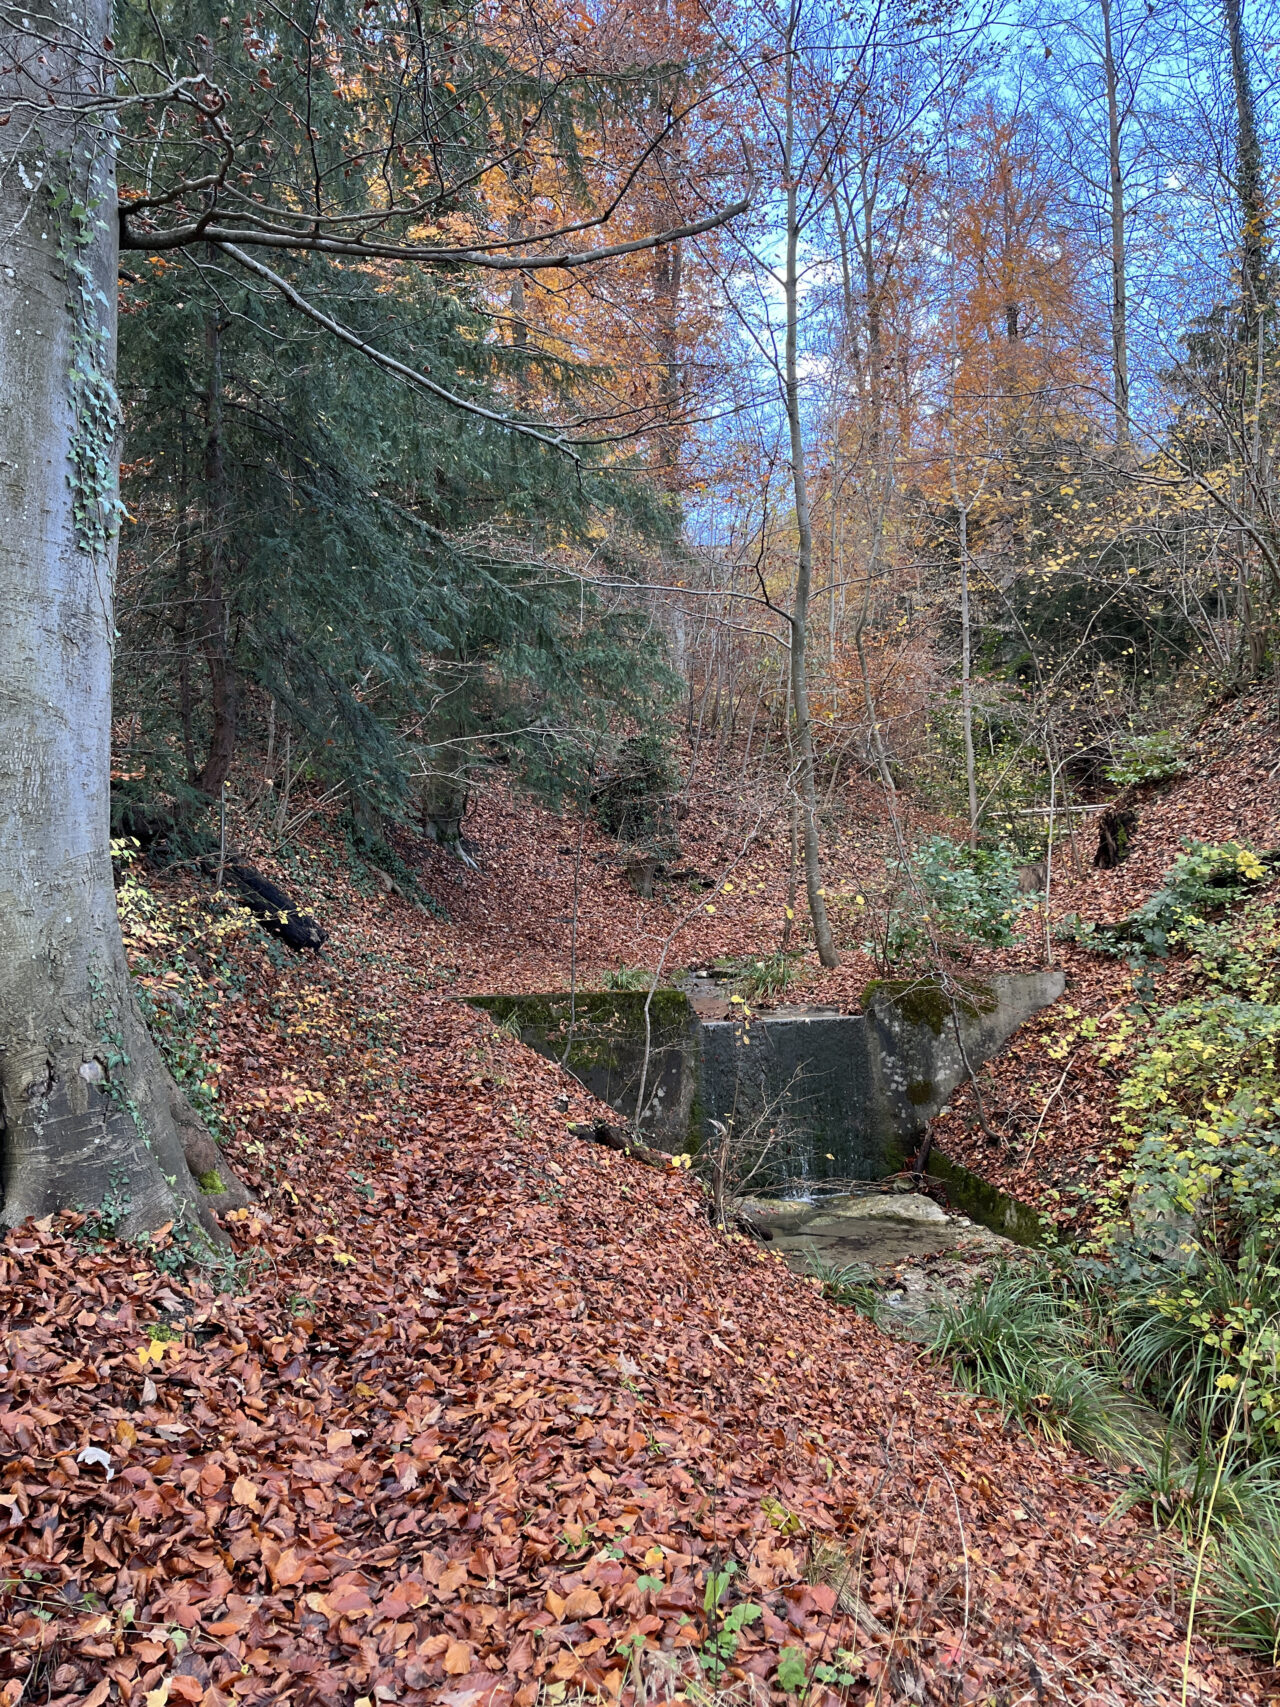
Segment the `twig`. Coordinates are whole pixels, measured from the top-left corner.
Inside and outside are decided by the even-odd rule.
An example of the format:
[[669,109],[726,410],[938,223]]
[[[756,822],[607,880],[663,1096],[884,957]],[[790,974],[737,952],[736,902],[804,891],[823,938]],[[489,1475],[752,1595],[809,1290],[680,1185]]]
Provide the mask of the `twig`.
[[1056,1085],[1050,1094],[1043,1108],[1034,1131],[1024,1159],[1029,1159],[1037,1141],[1051,1105],[1062,1089],[1071,1067],[1080,1052],[1078,1048],[1069,1058]]

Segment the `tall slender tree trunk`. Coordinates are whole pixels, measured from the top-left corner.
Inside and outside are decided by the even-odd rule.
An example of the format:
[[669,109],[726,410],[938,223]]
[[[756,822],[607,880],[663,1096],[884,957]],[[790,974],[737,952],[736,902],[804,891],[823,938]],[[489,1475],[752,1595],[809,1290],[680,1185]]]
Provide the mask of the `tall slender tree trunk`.
[[203,645],[210,681],[211,727],[208,754],[197,784],[211,798],[217,798],[230,773],[236,746],[238,718],[238,679],[231,652],[230,619],[225,590],[224,568],[227,545],[227,516],[222,395],[221,328],[216,304],[206,325],[207,378],[205,465],[206,524],[203,543],[202,590]]
[[[978,819],[975,752],[973,734],[972,657],[972,623],[968,518],[975,496],[969,489],[962,493],[957,454],[959,400],[957,383],[960,370],[960,352],[957,313],[959,298],[953,225],[949,214],[946,234],[949,282],[949,393],[947,415],[947,458],[952,498],[957,513],[960,581],[961,675],[962,734],[967,792],[969,845],[977,845]],[[947,175],[948,207],[953,206],[951,146],[947,143]]]
[[1114,52],[1112,25],[1112,0],[1100,0],[1102,14],[1104,51],[1103,63],[1108,113],[1108,166],[1111,237],[1111,302],[1116,459],[1121,466],[1131,462],[1130,401],[1127,337],[1127,272],[1125,207],[1121,147],[1121,122],[1119,112],[1118,74]]
[[1262,149],[1257,126],[1255,105],[1242,21],[1241,0],[1223,0],[1237,118],[1236,191],[1241,213],[1241,287],[1243,314],[1243,342],[1253,344],[1260,313],[1269,298],[1266,247],[1266,196]]
[[977,846],[978,811],[975,752],[973,730],[972,659],[972,631],[969,568],[968,525],[968,506],[963,504],[959,510],[960,589],[962,726],[967,790],[970,846]]
[[817,820],[814,750],[807,666],[808,612],[812,580],[813,546],[798,379],[798,189],[794,174],[795,134],[795,39],[800,17],[800,0],[793,0],[787,29],[784,165],[787,215],[785,293],[785,396],[789,430],[798,541],[796,581],[791,612],[791,687],[795,727],[806,888],[820,962],[828,968],[839,964],[825,904]]
[[115,1206],[123,1232],[142,1232],[179,1217],[221,1237],[193,1175],[221,1169],[216,1149],[164,1066],[141,1019],[131,990],[117,917],[109,844],[109,764],[118,414],[114,390],[116,259],[112,136],[87,105],[104,91],[94,48],[111,28],[108,0],[52,0],[28,21],[7,10],[0,39],[0,109],[27,102],[0,134],[0,501],[6,524],[0,536],[0,1043],[0,1218],[7,1224],[69,1206]]
[[[512,274],[509,302],[511,345],[517,356],[514,373],[516,398],[520,409],[527,409],[531,378],[528,361],[529,337],[525,284],[522,274],[517,271]],[[525,231],[525,213],[531,190],[531,168],[527,159],[520,154],[508,169],[508,179],[515,206],[508,216],[508,237],[514,241],[523,239]]]
[[[1274,512],[1269,432],[1264,432],[1264,418],[1268,413],[1265,378],[1267,313],[1273,289],[1268,260],[1266,174],[1244,34],[1241,0],[1223,0],[1237,122],[1235,185],[1240,221],[1240,316],[1234,378],[1241,417],[1240,498],[1264,527]],[[1272,607],[1263,591],[1255,598],[1250,582],[1248,555],[1242,545],[1239,566],[1240,666],[1250,679],[1256,678],[1264,667],[1272,635]],[[1246,428],[1252,401],[1252,432]]]
[[657,323],[657,339],[659,366],[659,426],[657,434],[659,477],[668,485],[675,482],[683,431],[679,425],[683,387],[683,365],[680,358],[679,321],[683,279],[682,243],[676,242],[654,250],[653,285]]

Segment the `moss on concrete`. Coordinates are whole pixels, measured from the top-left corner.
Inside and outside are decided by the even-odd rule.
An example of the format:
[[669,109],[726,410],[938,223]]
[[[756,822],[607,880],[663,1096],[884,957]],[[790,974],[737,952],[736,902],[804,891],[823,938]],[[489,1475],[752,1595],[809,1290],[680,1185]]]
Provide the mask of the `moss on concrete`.
[[1020,1245],[1035,1246],[1049,1242],[1049,1231],[1039,1215],[1033,1208],[1009,1196],[933,1148],[930,1152],[927,1166],[929,1175],[942,1180],[947,1187],[951,1205],[982,1225]]
[[[867,985],[862,998],[862,1010],[867,1013],[877,997],[883,997],[891,1003],[908,1023],[928,1025],[935,1036],[940,1036],[951,1015],[951,999],[941,984],[932,977],[906,980],[875,979]],[[998,1005],[997,997],[991,987],[976,980],[956,988],[955,1000],[958,1010],[973,1019],[995,1012]]]

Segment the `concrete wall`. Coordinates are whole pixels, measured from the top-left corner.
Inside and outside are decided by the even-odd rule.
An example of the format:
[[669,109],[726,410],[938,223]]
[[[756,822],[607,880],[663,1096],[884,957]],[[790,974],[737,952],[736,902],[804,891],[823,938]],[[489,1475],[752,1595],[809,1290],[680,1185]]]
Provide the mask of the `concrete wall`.
[[951,1092],[969,1076],[968,1065],[975,1068],[997,1052],[1022,1023],[1062,994],[1066,980],[1059,970],[1024,974],[997,975],[958,994],[954,1006],[936,987],[921,981],[873,985],[867,1004],[868,1043],[876,1074],[878,1098],[884,1117],[907,1142],[913,1140],[946,1103]]
[[[768,1174],[793,1179],[874,1179],[892,1171],[967,1072],[964,1057],[975,1067],[997,1051],[1024,1020],[1062,994],[1061,972],[998,976],[966,988],[954,1004],[930,982],[882,983],[871,988],[864,1015],[799,1011],[737,1020],[699,1020],[682,991],[657,991],[650,1007],[652,1049],[642,1126],[649,1141],[674,1151],[698,1145],[725,1123],[749,1146],[769,1144]],[[526,1043],[558,1062],[568,1050],[566,1065],[585,1085],[629,1119],[634,1116],[644,1049],[644,992],[579,995],[571,1028],[569,997],[559,995],[474,998],[500,1022],[514,1023]]]
[[[634,1117],[645,1051],[645,991],[580,993],[572,1003],[566,994],[470,997],[471,1004],[489,1012],[497,1023],[514,1025],[523,1041],[548,1058],[564,1064],[590,1091],[630,1120]],[[643,1133],[650,1143],[673,1152],[682,1151],[701,1136],[703,1115],[700,1099],[700,1028],[688,1000],[680,990],[657,990],[650,1005],[650,1058],[645,1080]]]
[[886,1123],[864,1016],[816,1015],[757,1016],[748,1027],[729,1020],[702,1022],[702,1100],[706,1117],[732,1123],[740,1139],[771,1140],[769,1171],[790,1179],[824,1178],[879,1178],[885,1173]]

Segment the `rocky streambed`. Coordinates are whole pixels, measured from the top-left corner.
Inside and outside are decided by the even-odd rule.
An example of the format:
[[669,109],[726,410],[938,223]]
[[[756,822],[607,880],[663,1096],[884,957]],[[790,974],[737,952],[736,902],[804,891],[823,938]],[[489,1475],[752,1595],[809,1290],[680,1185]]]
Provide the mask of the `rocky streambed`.
[[904,1179],[822,1196],[755,1198],[741,1205],[745,1213],[797,1273],[818,1276],[834,1289],[871,1308],[882,1330],[915,1340],[928,1336],[936,1311],[969,1291],[977,1278],[988,1275],[996,1264],[1016,1257],[1024,1247],[954,1209],[947,1209]]

